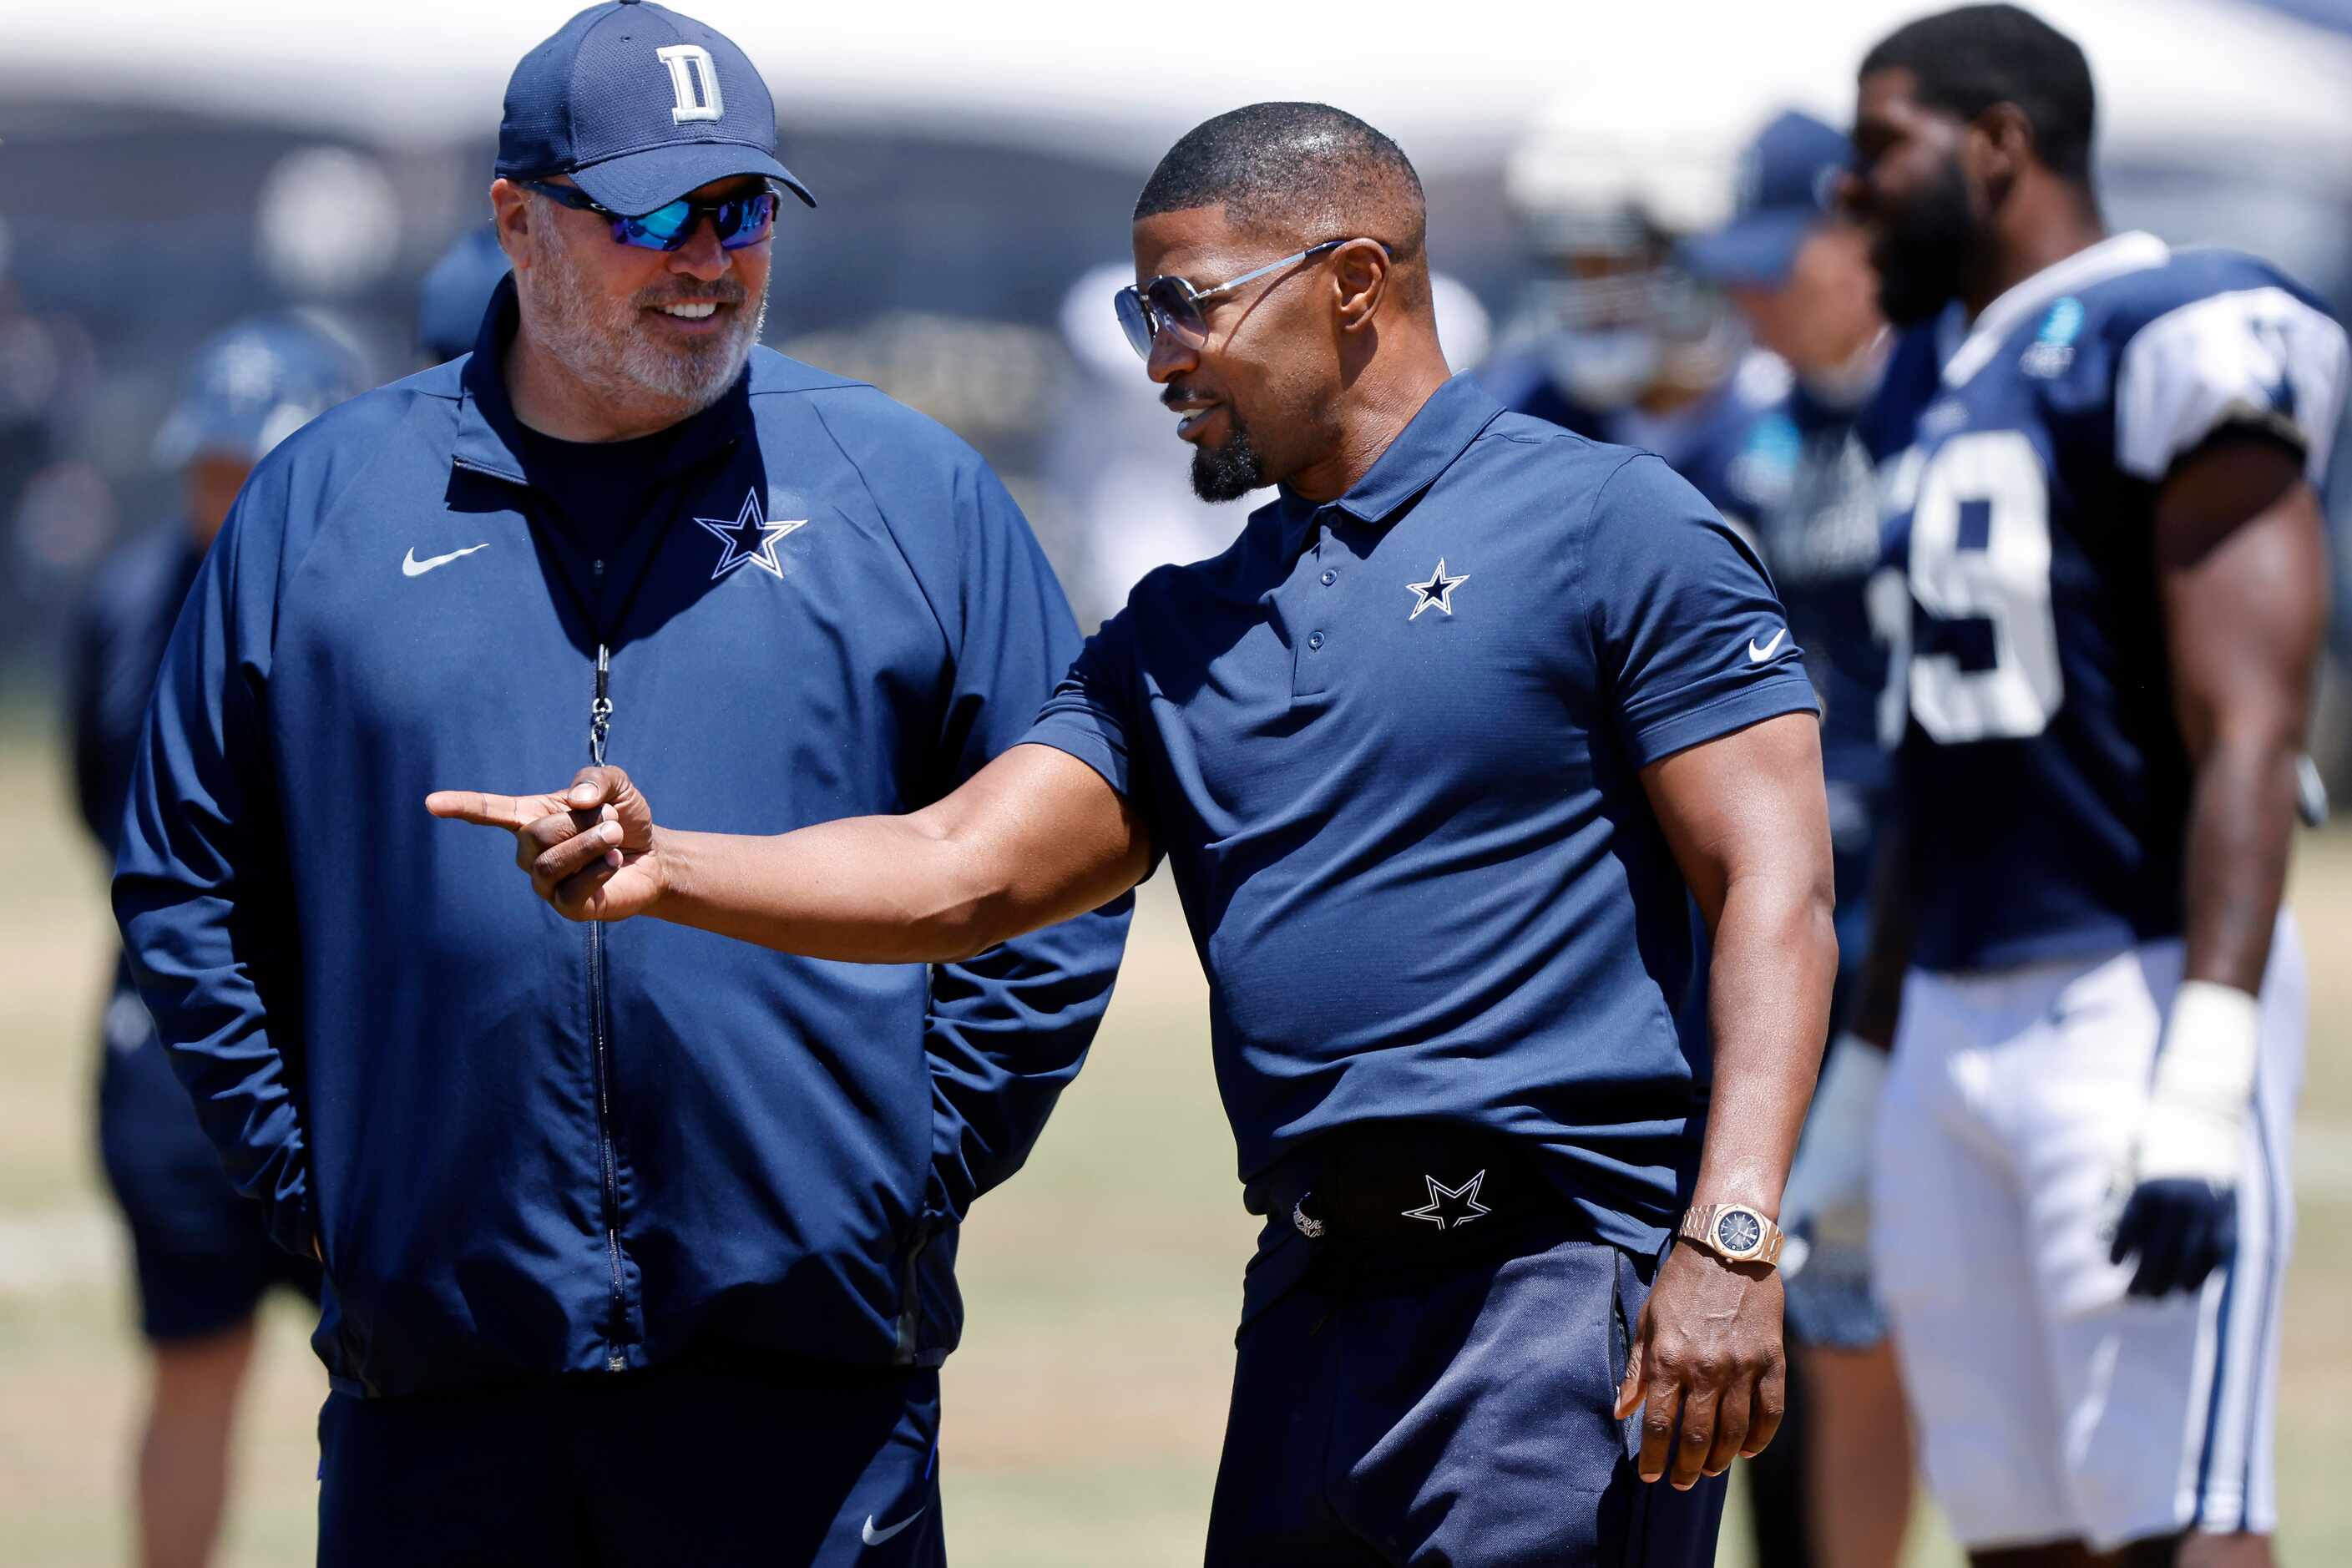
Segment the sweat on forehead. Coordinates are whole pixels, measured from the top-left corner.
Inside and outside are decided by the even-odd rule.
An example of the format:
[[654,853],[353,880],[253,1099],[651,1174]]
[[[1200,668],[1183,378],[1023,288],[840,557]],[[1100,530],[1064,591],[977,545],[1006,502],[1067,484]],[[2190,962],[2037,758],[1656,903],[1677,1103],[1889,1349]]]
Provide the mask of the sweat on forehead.
[[1236,228],[1298,235],[1313,241],[1350,232],[1381,239],[1401,260],[1420,250],[1425,222],[1423,193],[1417,173],[1396,143],[1373,127],[1337,108],[1313,102],[1264,102],[1237,109],[1207,121],[1181,137],[1162,158],[1137,200],[1135,221],[1174,211],[1222,205],[1227,222]]

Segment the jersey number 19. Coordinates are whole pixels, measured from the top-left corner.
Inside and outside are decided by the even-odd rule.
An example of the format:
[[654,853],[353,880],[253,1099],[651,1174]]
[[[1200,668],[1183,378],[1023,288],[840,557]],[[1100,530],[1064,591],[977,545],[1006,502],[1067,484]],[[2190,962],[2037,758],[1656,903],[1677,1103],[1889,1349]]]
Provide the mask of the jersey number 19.
[[1916,447],[1899,459],[1889,483],[1889,511],[1901,510],[1908,489],[1911,515],[1906,567],[1885,567],[1865,589],[1874,633],[1889,647],[1888,682],[1878,710],[1882,743],[1892,749],[1901,739],[1907,713],[1939,744],[2026,738],[2044,731],[2063,696],[2051,584],[2052,548],[2047,486],[2041,458],[2023,433],[1998,430],[1959,433],[1922,461]]

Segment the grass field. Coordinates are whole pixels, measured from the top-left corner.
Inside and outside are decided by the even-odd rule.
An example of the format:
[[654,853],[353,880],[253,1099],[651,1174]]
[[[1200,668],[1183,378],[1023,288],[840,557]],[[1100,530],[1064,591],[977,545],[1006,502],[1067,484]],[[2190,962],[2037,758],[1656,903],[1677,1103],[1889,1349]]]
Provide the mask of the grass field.
[[[961,1249],[971,1327],[946,1375],[944,1469],[953,1559],[963,1568],[1132,1568],[1197,1563],[1230,1371],[1239,1275],[1255,1227],[1240,1209],[1231,1144],[1213,1099],[1205,1044],[1205,993],[1172,897],[1148,888],[1118,992],[1094,1056],[1024,1176],[981,1205]],[[0,729],[0,791],[25,807],[15,882],[0,917],[0,1561],[59,1568],[126,1561],[122,1492],[140,1365],[119,1242],[90,1148],[93,1028],[109,937],[95,861],[68,818],[58,759],[42,729]],[[2306,839],[2294,888],[2314,966],[2314,1031],[2298,1163],[2303,1247],[2289,1297],[2282,1438],[2285,1562],[2306,1568],[2352,1562],[2352,1492],[2340,1479],[2352,1433],[2352,1261],[2334,1241],[2352,1222],[2352,834]],[[224,1561],[247,1568],[310,1562],[315,1415],[324,1387],[297,1313],[282,1305],[271,1312],[237,1455],[243,1477]],[[1930,1521],[1915,1532],[1915,1565],[1955,1560]],[[1723,1563],[1746,1561],[1727,1540]]]

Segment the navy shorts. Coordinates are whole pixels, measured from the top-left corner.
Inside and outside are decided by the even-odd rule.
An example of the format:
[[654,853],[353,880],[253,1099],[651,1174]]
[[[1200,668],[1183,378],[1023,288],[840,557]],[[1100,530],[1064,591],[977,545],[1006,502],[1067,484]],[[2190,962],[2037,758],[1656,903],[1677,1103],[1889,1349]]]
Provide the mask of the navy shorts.
[[248,1319],[269,1287],[283,1284],[318,1302],[320,1273],[315,1262],[289,1254],[269,1238],[263,1207],[236,1193],[135,994],[119,990],[109,1005],[99,1089],[99,1145],[108,1183],[129,1228],[137,1283],[142,1333],[159,1345],[216,1334]]
[[938,1463],[939,1383],[937,1371],[811,1366],[800,1370],[679,1367],[613,1374],[589,1373],[527,1388],[377,1400],[334,1392],[320,1411],[320,1563],[323,1568],[499,1568],[677,1563],[709,1568],[790,1563],[820,1568],[937,1568],[944,1563]]
[[1606,1244],[1565,1239],[1511,1255],[1370,1274],[1318,1268],[1244,1323],[1208,1538],[1208,1568],[1334,1568],[1338,1565],[1444,1564],[1456,1568],[1705,1568],[1713,1563],[1726,1479],[1703,1479],[1687,1493],[1638,1479],[1639,1418],[1620,1422],[1612,1413],[1633,1325],[1648,1293],[1647,1268]]

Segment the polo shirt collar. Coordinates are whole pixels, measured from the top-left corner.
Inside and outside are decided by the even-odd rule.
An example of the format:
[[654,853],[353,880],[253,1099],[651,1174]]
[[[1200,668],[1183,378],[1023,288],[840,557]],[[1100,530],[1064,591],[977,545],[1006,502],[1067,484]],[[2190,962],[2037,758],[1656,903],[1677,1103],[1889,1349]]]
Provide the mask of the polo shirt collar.
[[[457,436],[452,453],[452,463],[519,485],[530,484],[515,451],[517,421],[503,379],[504,354],[519,326],[519,300],[511,273],[499,283],[461,375]],[[753,434],[749,395],[749,364],[718,403],[689,418],[665,451],[661,469],[666,475],[701,463]]]
[[[1437,388],[1355,485],[1333,504],[1368,525],[1383,525],[1433,484],[1506,408],[1467,373],[1460,373]],[[1320,508],[1285,487],[1280,490],[1285,516],[1302,531]]]

